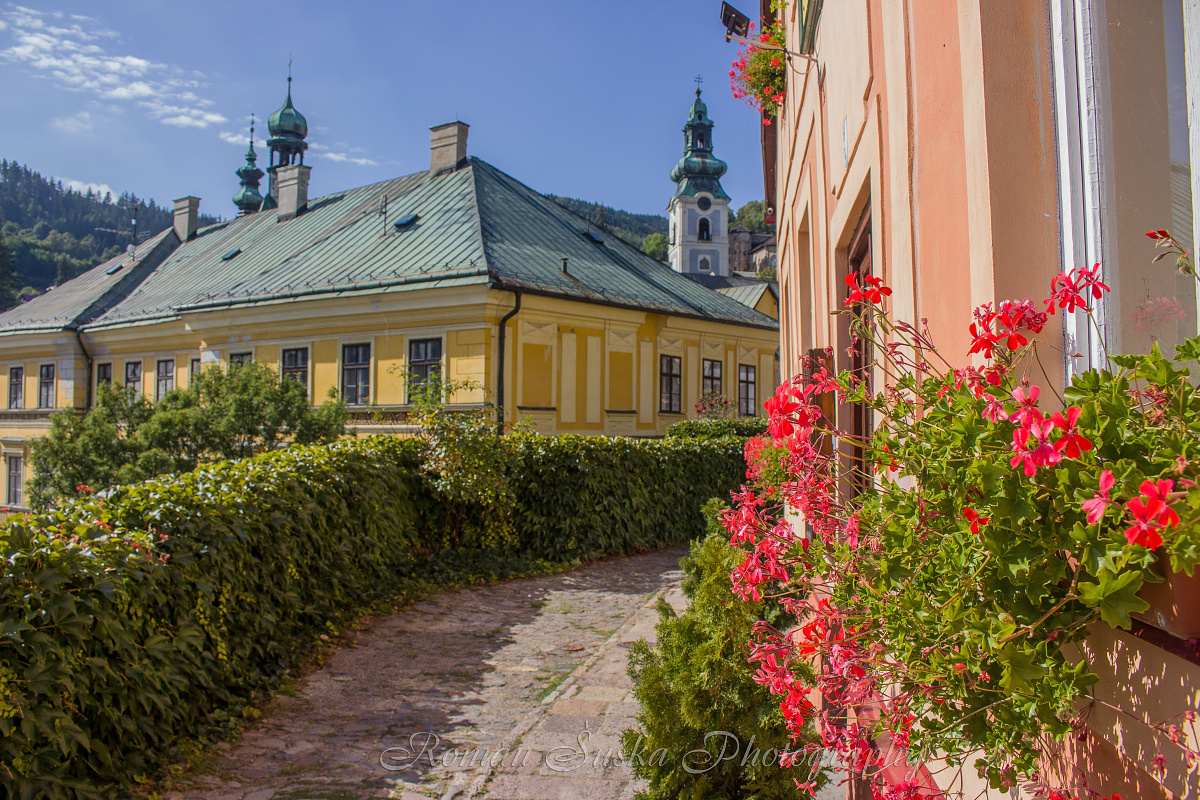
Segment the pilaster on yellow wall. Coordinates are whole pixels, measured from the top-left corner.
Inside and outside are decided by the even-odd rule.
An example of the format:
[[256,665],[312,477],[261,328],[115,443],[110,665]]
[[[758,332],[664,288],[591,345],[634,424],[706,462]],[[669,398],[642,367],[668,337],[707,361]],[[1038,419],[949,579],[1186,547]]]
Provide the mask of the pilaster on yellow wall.
[[24,365],[24,407],[28,409],[33,409],[38,407],[38,374],[40,363],[39,361],[27,361]]
[[399,405],[406,402],[405,379],[407,372],[405,353],[405,337],[400,334],[381,335],[375,338],[378,383],[375,394],[377,405]]
[[446,335],[446,345],[445,360],[448,377],[451,381],[460,382],[464,381],[477,386],[473,389],[466,389],[456,392],[449,400],[454,403],[480,403],[486,401],[486,352],[490,335],[488,330],[484,328],[448,331]]
[[337,392],[340,387],[338,377],[338,350],[336,340],[326,340],[313,341],[310,359],[310,368],[312,372],[313,398],[315,402],[321,402],[328,394],[331,389]]
[[695,406],[699,400],[699,382],[701,371],[700,347],[698,342],[687,342],[686,347],[683,367],[685,376],[684,385],[684,395],[682,399],[682,409],[685,415],[693,418],[696,414]]
[[278,369],[280,349],[278,345],[256,345],[254,359],[273,368]]
[[603,426],[602,407],[602,401],[604,389],[603,382],[603,359],[601,330],[586,335],[585,354],[585,368],[583,378],[585,382],[585,423],[589,426]]
[[637,407],[639,427],[654,425],[654,393],[653,389],[654,367],[654,343],[648,340],[643,340],[639,342],[638,359],[638,384],[637,389],[638,403]]
[[560,333],[560,401],[558,407],[558,419],[560,424],[572,426],[576,425],[577,409],[577,397],[579,393],[578,369],[579,353],[578,338],[573,328]]

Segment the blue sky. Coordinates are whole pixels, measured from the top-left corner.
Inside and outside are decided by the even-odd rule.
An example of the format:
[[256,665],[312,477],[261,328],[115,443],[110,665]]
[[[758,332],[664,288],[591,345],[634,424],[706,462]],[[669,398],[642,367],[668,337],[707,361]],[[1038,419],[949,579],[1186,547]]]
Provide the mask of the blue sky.
[[[230,217],[252,111],[261,121],[256,138],[265,139],[265,119],[284,100],[289,56],[293,61],[293,102],[308,119],[313,196],[427,169],[429,127],[458,118],[471,125],[468,150],[542,192],[579,197],[636,212],[662,214],[674,188],[667,176],[682,150],[682,127],[699,73],[713,120],[716,154],[731,165],[723,184],[735,207],[762,195],[758,116],[731,95],[727,74],[737,46],[724,43],[717,0],[562,0],[338,2],[181,2],[49,0],[34,7],[0,5],[0,154],[61,180],[131,191],[164,204],[187,193],[202,197],[202,212]],[[266,163],[265,146],[259,145],[260,166]]]

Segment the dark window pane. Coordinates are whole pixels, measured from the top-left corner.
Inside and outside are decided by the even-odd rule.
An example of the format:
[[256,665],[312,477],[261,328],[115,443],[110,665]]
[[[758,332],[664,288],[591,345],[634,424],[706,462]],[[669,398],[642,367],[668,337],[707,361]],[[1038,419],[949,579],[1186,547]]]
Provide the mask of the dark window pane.
[[52,365],[41,365],[39,368],[39,381],[38,408],[53,408],[55,400],[54,394],[55,382],[55,367]]
[[170,391],[174,388],[174,376],[175,362],[172,360],[161,360],[157,362],[156,379],[156,400],[160,400]]
[[756,415],[757,411],[756,394],[756,368],[751,365],[739,365],[738,383],[739,393],[739,413],[746,416]]
[[141,362],[130,362],[125,364],[125,385],[134,389],[137,393],[141,394],[141,382],[142,366]]
[[283,350],[283,362],[282,373],[285,378],[289,378],[299,383],[307,389],[308,383],[308,361],[309,353],[307,348],[295,348]]
[[97,364],[97,386],[102,385],[112,385],[112,363]]
[[681,409],[681,358],[677,356],[662,355],[660,359],[660,412],[679,413]]
[[369,403],[370,393],[369,381],[370,369],[370,344],[365,344],[343,345],[342,359],[343,363],[342,376],[343,398],[348,405],[365,405]]
[[409,347],[409,360],[408,369],[410,376],[410,388],[422,386],[440,374],[441,370],[442,340],[439,338],[410,340]]
[[9,409],[19,409],[23,408],[23,368],[19,367],[10,368],[9,399]]
[[19,456],[7,456],[7,504],[15,506],[23,505],[23,458]]

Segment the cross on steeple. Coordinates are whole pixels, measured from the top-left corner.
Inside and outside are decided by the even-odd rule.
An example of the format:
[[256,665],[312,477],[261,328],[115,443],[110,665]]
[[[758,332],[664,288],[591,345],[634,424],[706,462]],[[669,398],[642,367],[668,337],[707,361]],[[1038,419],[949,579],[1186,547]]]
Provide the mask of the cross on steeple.
[[695,81],[697,86],[696,93],[698,96],[701,92],[701,83],[703,82],[703,78],[697,74]]

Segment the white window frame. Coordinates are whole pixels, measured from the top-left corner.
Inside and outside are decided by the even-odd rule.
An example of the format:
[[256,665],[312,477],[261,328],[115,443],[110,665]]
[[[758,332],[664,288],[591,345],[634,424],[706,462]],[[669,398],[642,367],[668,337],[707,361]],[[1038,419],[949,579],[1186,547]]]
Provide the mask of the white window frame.
[[[1100,263],[1102,279],[1115,290],[1120,284],[1104,258],[1104,193],[1114,191],[1111,164],[1105,157],[1108,121],[1101,100],[1106,68],[1104,31],[1095,24],[1103,6],[1103,0],[1054,0],[1050,2],[1057,158],[1059,169],[1061,271]],[[1193,213],[1193,242],[1200,242],[1200,44],[1200,36],[1184,34],[1189,124]],[[1067,316],[1064,345],[1067,353],[1080,356],[1065,359],[1066,378],[1103,364],[1104,346],[1081,311]],[[1200,0],[1182,0],[1185,30],[1200,32]],[[1116,331],[1119,320],[1109,314],[1105,301],[1097,304],[1095,317],[1106,338]]]

